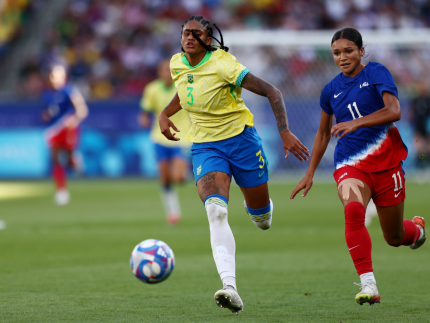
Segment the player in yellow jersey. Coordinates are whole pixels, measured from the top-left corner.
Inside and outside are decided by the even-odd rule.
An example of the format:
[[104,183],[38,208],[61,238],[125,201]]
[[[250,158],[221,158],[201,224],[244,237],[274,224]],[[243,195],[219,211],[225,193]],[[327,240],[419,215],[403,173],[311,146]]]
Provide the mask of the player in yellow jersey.
[[[166,213],[166,220],[168,224],[176,224],[180,221],[181,215],[181,211],[178,196],[172,187],[172,183],[181,183],[186,179],[188,171],[188,164],[187,159],[191,142],[187,139],[185,134],[179,138],[182,140],[177,142],[168,140],[165,136],[161,134],[157,120],[160,113],[172,99],[175,95],[177,91],[171,77],[168,60],[164,60],[159,63],[158,70],[158,79],[148,84],[145,88],[140,104],[142,111],[139,118],[141,126],[145,128],[149,128],[151,121],[150,114],[152,113],[155,121],[153,122],[151,132],[151,138],[154,143],[159,170],[159,175],[162,186],[162,191],[161,195]],[[191,124],[189,116],[184,110],[172,117],[172,121],[187,132]]]
[[[253,116],[244,103],[241,97],[242,88],[268,98],[275,116],[286,156],[291,152],[301,161],[307,160],[308,150],[289,130],[285,105],[280,91],[270,84],[252,74],[230,54],[225,46],[220,32],[221,42],[214,37],[210,22],[200,17],[191,16],[182,27],[181,36],[182,52],[173,56],[170,65],[171,74],[178,92],[159,116],[160,131],[170,140],[179,141],[178,133],[182,131],[169,118],[183,109],[189,113],[192,123],[188,136],[193,143],[191,150],[194,174],[199,195],[205,206],[210,226],[210,236],[214,259],[223,284],[223,289],[216,291],[214,298],[218,306],[227,308],[235,313],[243,309],[243,303],[237,292],[235,273],[235,241],[227,219],[228,215],[227,209],[232,175],[240,187],[245,199],[245,210],[255,224],[263,230],[269,229],[272,220],[273,204],[269,197],[268,186],[268,163],[262,145],[261,140],[254,127]],[[221,44],[219,50],[211,44],[213,38]],[[170,127],[176,132],[172,134]]]

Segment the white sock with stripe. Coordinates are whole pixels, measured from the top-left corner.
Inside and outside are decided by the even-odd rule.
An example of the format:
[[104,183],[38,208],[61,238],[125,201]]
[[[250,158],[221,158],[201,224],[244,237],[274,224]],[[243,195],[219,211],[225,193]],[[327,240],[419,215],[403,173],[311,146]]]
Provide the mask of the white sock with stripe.
[[255,209],[248,207],[245,202],[245,207],[247,211],[248,214],[255,225],[264,230],[266,230],[271,227],[272,219],[273,207],[273,203],[271,199],[269,199],[270,203],[266,207],[258,209]]
[[208,217],[210,228],[210,235],[211,245],[216,266],[221,279],[224,285],[228,285],[233,286],[236,290],[235,263],[235,242],[234,237],[228,222],[228,210],[227,212],[228,203],[227,199],[220,195],[212,195],[207,197],[204,202]]

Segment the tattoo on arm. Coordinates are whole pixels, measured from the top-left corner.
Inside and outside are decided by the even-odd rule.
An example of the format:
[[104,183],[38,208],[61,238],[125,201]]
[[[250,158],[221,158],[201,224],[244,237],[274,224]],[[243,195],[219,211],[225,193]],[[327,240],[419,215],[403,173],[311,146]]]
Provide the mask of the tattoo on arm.
[[248,73],[243,80],[241,86],[246,89],[256,94],[267,97],[269,101],[276,119],[279,132],[289,129],[287,114],[285,104],[281,92],[271,84],[255,76],[251,73]]

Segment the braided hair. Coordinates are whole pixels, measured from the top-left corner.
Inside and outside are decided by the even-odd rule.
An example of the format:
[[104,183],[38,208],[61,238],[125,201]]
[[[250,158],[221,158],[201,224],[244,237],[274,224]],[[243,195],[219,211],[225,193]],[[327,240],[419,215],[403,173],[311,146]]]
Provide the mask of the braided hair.
[[[191,17],[186,20],[182,26],[181,32],[181,36],[182,34],[184,26],[190,21],[195,20],[201,23],[204,29],[208,30],[208,36],[211,37],[216,40],[219,44],[220,45],[209,44],[211,45],[206,45],[195,32],[194,30],[191,30],[192,34],[200,44],[201,45],[208,51],[214,51],[218,49],[219,48],[227,52],[230,50],[227,46],[224,46],[224,43],[222,34],[220,30],[216,25],[215,22],[213,25],[218,31],[220,35],[221,41],[220,41],[216,38],[213,35],[213,29],[210,22],[206,20],[201,16],[196,16],[192,15]],[[183,52],[184,52],[184,48],[181,48]]]

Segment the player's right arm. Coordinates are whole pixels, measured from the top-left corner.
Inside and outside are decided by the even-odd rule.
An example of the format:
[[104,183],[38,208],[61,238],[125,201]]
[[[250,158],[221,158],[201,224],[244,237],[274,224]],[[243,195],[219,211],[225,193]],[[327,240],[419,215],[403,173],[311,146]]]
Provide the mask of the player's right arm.
[[178,112],[182,109],[179,97],[177,92],[173,99],[168,105],[160,114],[158,119],[161,132],[167,139],[174,141],[179,141],[180,139],[175,136],[177,134],[171,132],[170,128],[178,132],[180,132],[169,118]]
[[291,194],[290,199],[293,199],[297,193],[303,189],[305,190],[301,197],[306,197],[308,191],[311,189],[313,182],[313,177],[316,170],[326,150],[330,140],[331,136],[331,131],[333,115],[332,114],[328,114],[321,109],[321,118],[319,128],[315,137],[310,162],[308,168],[304,177],[297,185]]

